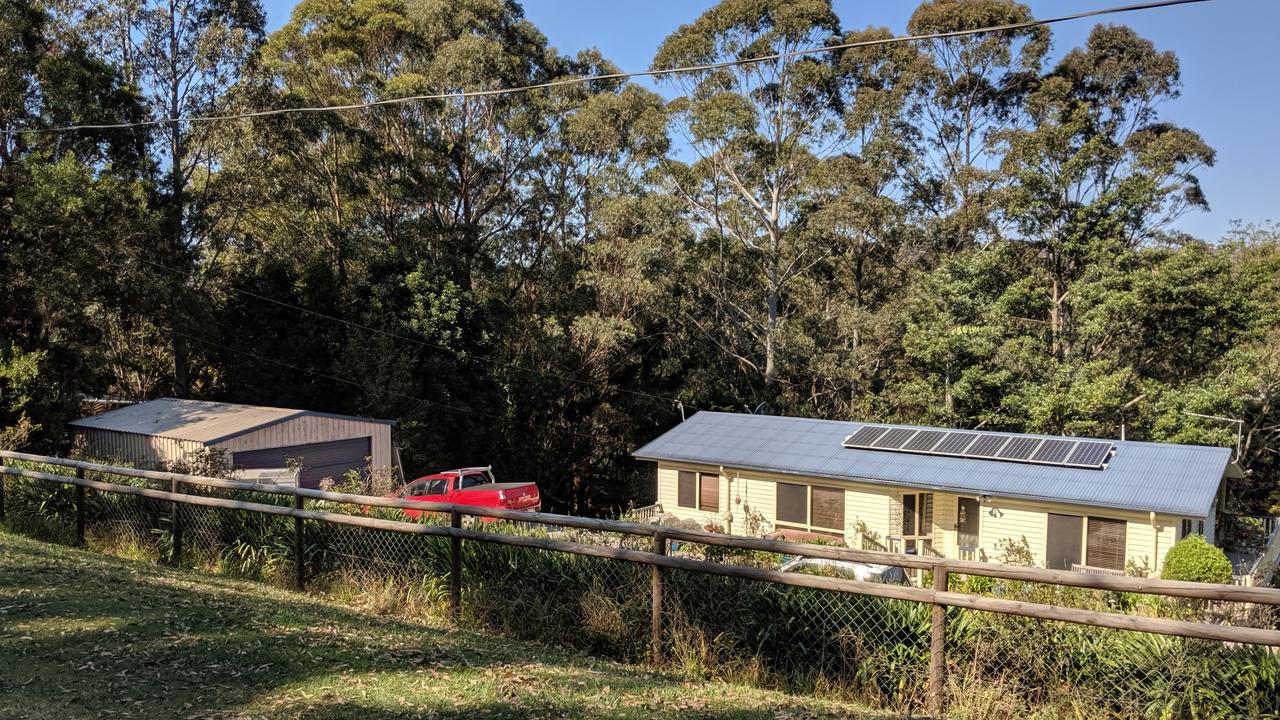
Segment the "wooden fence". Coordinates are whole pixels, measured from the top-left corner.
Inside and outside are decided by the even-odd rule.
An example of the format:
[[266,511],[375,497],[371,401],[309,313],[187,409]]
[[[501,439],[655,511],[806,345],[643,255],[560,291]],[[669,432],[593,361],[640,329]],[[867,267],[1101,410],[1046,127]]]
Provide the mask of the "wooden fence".
[[[650,647],[654,663],[662,662],[662,622],[663,568],[667,568],[779,584],[923,603],[932,605],[928,684],[930,714],[939,713],[944,690],[946,607],[953,607],[1114,629],[1227,642],[1280,647],[1280,630],[1147,617],[1018,601],[950,591],[948,579],[955,574],[1168,597],[1280,606],[1280,590],[1072,572],[764,539],[601,519],[366,496],[117,467],[60,458],[0,451],[0,459],[73,468],[75,477],[0,465],[0,519],[4,512],[4,476],[16,476],[76,486],[76,541],[84,543],[84,489],[140,496],[185,505],[205,506],[295,518],[294,556],[295,584],[303,586],[304,520],[389,531],[450,538],[449,608],[455,618],[461,606],[461,544],[464,540],[532,548],[643,564],[651,567],[650,597],[651,607]],[[932,587],[898,586],[786,572],[667,555],[668,540],[799,556],[893,565],[933,572]],[[503,533],[463,527],[462,519],[467,516],[508,520],[560,528],[574,528],[652,538],[652,550],[638,550]],[[307,500],[371,507],[423,510],[447,515],[452,522],[446,526],[306,509]],[[183,493],[183,486],[199,486],[292,496],[292,506],[265,504]],[[86,479],[90,472],[170,483],[167,491]],[[174,555],[182,556],[181,513],[174,512]]]

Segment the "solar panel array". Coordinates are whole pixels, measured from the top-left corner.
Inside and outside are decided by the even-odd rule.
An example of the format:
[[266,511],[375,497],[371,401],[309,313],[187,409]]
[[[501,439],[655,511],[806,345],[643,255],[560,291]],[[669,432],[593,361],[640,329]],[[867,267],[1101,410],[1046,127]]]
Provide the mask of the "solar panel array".
[[848,448],[888,451],[1006,461],[1080,468],[1103,469],[1113,451],[1111,442],[1062,438],[1045,438],[970,431],[951,431],[872,425],[865,425],[844,439],[843,445]]

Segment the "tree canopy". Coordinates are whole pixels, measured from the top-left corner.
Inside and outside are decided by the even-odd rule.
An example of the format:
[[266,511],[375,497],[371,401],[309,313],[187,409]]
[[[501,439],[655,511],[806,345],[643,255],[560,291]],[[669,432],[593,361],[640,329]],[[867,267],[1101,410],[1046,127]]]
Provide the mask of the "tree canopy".
[[[174,394],[392,418],[410,471],[493,463],[504,476],[538,481],[550,508],[593,514],[652,499],[648,473],[627,454],[697,408],[1239,446],[1238,462],[1251,473],[1231,486],[1226,509],[1265,513],[1280,502],[1280,227],[1243,224],[1219,239],[1183,235],[1177,220],[1210,204],[1196,174],[1216,161],[1211,145],[1161,113],[1182,87],[1178,57],[1122,25],[1098,24],[1080,47],[1055,49],[1047,27],[794,55],[811,47],[1027,21],[1032,11],[1013,0],[926,0],[903,28],[864,27],[823,0],[723,0],[654,48],[653,69],[705,66],[662,76],[656,92],[630,81],[555,82],[619,70],[596,49],[556,50],[513,0],[300,0],[284,27],[268,35],[257,1],[1,0],[0,118],[0,148],[0,426],[0,442],[56,450],[83,394],[141,399]],[[545,84],[537,90],[301,113],[290,109]],[[67,125],[143,121],[154,123],[123,129],[27,132]],[[282,113],[195,123],[197,116],[265,110]]]

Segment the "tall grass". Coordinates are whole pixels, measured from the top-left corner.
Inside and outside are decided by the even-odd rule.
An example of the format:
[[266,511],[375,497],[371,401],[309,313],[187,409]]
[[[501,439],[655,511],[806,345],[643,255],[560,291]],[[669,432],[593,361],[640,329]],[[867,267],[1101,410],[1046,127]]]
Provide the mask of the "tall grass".
[[[960,718],[1047,717],[1280,718],[1280,656],[1267,649],[1124,632],[952,609],[948,611],[949,715]],[[771,584],[665,569],[663,649],[673,668],[692,677],[733,679],[754,684],[843,697],[900,712],[922,709],[927,679],[931,607],[923,604]],[[600,656],[639,662],[648,658],[650,606],[648,566],[490,543],[464,542],[462,623],[515,637],[574,646]],[[306,521],[304,571],[310,590],[372,613],[443,617],[448,595],[449,540]],[[237,511],[183,506],[183,564],[285,586],[294,583],[294,519]],[[172,561],[172,504],[143,498],[88,492],[86,543],[94,550],[151,562]],[[7,479],[8,530],[55,542],[74,541],[73,490],[51,482]],[[955,578],[956,589],[999,594],[1006,598],[1194,619],[1199,610],[1186,604],[1170,606],[1139,596],[973,578]],[[256,503],[285,504],[289,499],[267,493],[217,493]],[[707,555],[739,563],[774,563],[777,557],[735,556],[715,547]],[[315,508],[404,519],[394,511],[316,504]],[[485,528],[497,532],[532,532],[495,522]]]

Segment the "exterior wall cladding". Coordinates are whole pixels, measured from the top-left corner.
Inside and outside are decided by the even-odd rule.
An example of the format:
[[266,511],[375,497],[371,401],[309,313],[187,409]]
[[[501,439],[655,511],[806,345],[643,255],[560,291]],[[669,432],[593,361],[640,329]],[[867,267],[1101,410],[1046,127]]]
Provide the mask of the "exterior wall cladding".
[[[212,444],[207,447],[225,450],[229,454],[238,451],[271,448],[365,437],[371,437],[372,460],[375,466],[387,467],[395,465],[389,427],[385,424],[312,415],[306,415],[286,420]],[[203,442],[92,428],[76,428],[76,443],[91,455],[98,458],[122,460],[142,467],[157,467],[181,460],[205,447]]]
[[[1025,544],[1037,566],[1046,564],[1049,514],[1124,521],[1126,562],[1158,573],[1166,553],[1176,540],[1182,517],[1106,508],[990,497],[980,503],[977,545],[965,548],[960,543],[957,513],[960,498],[974,497],[952,493],[895,487],[703,465],[659,461],[657,471],[657,499],[666,512],[738,534],[763,534],[782,527],[840,535],[848,546],[871,548],[886,547],[902,534],[902,496],[916,492],[932,493],[932,511],[929,525],[916,534],[930,539],[933,552],[946,557],[996,562],[1007,560],[1007,543]],[[844,498],[843,527],[832,528],[777,521],[777,483],[785,483],[842,490]],[[719,484],[719,507],[717,512],[678,505],[679,471],[717,475]],[[1087,564],[1088,545],[1082,540],[1082,564]]]

